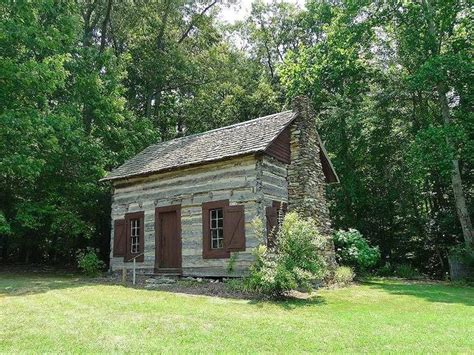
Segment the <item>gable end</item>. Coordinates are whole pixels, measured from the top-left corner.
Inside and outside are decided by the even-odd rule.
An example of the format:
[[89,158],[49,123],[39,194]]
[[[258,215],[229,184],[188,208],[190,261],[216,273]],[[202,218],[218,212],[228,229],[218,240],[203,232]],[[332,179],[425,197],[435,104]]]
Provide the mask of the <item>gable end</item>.
[[291,155],[290,150],[290,127],[288,126],[281,132],[265,150],[265,154],[266,153],[271,156],[284,163],[289,164]]

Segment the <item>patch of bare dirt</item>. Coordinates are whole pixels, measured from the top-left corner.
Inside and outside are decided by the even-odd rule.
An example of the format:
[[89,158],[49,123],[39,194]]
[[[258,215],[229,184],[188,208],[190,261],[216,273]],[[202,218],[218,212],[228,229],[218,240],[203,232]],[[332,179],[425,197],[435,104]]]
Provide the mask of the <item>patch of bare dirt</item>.
[[[173,279],[169,282],[160,282],[159,277],[157,282],[149,282],[155,278],[141,276],[137,276],[136,285],[133,285],[131,279],[127,278],[125,285],[127,287],[146,289],[152,291],[156,290],[193,295],[199,295],[237,299],[261,299],[260,295],[243,290],[239,280],[233,280],[211,279],[195,278]],[[121,276],[109,275],[111,276],[99,277],[92,280],[95,282],[104,284],[124,285],[121,281]]]

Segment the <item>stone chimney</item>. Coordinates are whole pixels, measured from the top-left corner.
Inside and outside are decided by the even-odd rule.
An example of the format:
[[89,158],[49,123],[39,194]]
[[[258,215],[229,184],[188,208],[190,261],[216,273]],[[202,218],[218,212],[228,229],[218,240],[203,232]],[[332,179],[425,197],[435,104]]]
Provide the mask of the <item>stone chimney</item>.
[[327,237],[328,241],[326,249],[326,258],[331,270],[336,266],[334,246],[332,239],[332,231],[329,210],[326,198],[326,182],[320,158],[320,146],[321,142],[316,127],[315,115],[308,98],[303,96],[297,96],[292,103],[292,109],[298,115],[291,127],[291,162],[288,168],[288,187],[289,209],[298,212],[301,216],[314,218],[320,234]]

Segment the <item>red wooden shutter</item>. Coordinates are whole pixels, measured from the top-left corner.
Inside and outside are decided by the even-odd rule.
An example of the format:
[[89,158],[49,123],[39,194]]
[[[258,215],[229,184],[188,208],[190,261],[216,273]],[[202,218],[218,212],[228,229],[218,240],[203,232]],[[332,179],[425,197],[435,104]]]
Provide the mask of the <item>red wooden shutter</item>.
[[126,228],[125,219],[119,219],[114,221],[114,233],[113,252],[113,256],[116,257],[124,257],[126,253]]
[[131,219],[129,215],[127,215],[125,216],[126,224],[126,254],[124,260],[126,262],[127,262],[131,261],[132,257],[131,250]]
[[270,206],[266,208],[266,216],[267,238],[267,245],[269,246],[273,246],[273,241],[276,235],[278,228],[278,210],[276,207]]
[[144,260],[144,232],[145,228],[144,219],[144,213],[142,212],[139,219],[140,219],[140,225],[139,244],[139,253],[141,254],[143,254],[136,258],[137,263],[138,262],[143,262]]
[[203,238],[203,259],[207,259],[212,257],[211,252],[210,230],[210,226],[209,213],[210,209],[206,203],[204,203],[202,209],[202,216]]
[[246,246],[245,233],[244,205],[238,205],[236,206],[227,206],[224,210],[224,242],[225,248],[229,251],[245,251]]

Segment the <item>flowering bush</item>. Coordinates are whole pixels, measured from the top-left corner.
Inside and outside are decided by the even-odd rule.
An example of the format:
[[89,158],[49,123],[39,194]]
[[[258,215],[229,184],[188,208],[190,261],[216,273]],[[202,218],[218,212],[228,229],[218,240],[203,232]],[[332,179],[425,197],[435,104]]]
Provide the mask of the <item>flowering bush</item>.
[[[281,297],[288,291],[300,288],[311,290],[313,280],[324,277],[325,265],[322,255],[325,242],[324,238],[318,234],[314,223],[311,219],[303,220],[294,212],[286,215],[281,227],[278,232],[273,247],[268,247],[263,244],[256,248],[255,252],[256,260],[251,269],[250,275],[246,280],[246,285],[250,289],[272,297]],[[258,235],[263,236],[261,220],[254,222]]]
[[352,266],[359,271],[364,271],[376,265],[380,259],[379,247],[371,247],[359,231],[350,228],[348,231],[340,230],[334,233],[334,242],[336,250],[336,260],[342,265]]

